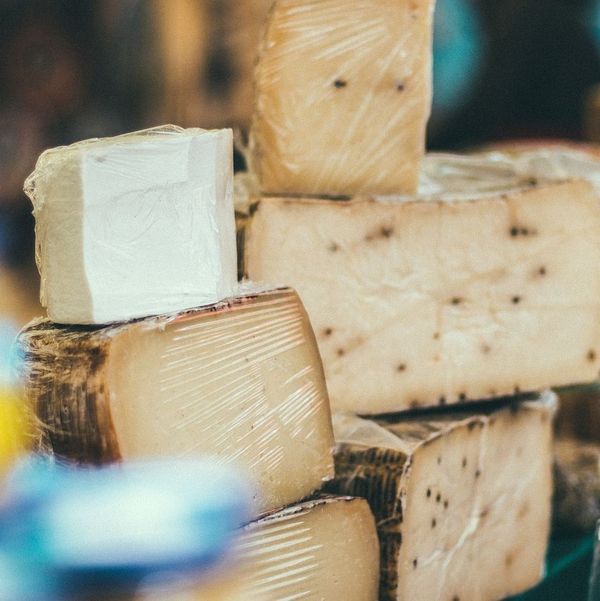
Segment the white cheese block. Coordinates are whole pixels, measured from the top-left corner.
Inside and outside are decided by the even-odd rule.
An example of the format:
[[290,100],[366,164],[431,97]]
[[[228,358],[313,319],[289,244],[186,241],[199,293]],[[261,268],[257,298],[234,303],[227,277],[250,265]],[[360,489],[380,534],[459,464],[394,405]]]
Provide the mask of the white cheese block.
[[249,524],[241,531],[232,554],[230,565],[220,574],[196,588],[188,587],[180,596],[158,592],[143,597],[143,601],[237,601],[283,601],[287,600],[352,601],[378,601],[379,549],[374,520],[367,503],[362,499],[343,497],[320,497],[278,511]]
[[36,255],[41,277],[41,300],[52,320],[59,323],[84,324],[105,323],[184,309],[218,301],[233,294],[236,281],[236,258],[232,171],[232,132],[228,130],[209,131],[166,126],[132,134],[99,140],[90,140],[50,150],[42,154],[24,189],[33,201],[36,224]]
[[384,601],[430,601],[434,600],[493,601],[521,592],[535,585],[542,577],[549,530],[552,489],[552,418],[557,398],[549,391],[532,400],[496,406],[481,413],[437,414],[411,419],[390,418],[376,421],[345,415],[334,416],[334,431],[339,446],[336,456],[336,492],[366,497],[376,518],[382,554],[381,588],[380,599]]
[[426,124],[431,106],[432,19],[434,0],[278,0],[271,10],[256,72],[256,104],[251,131],[252,165],[264,193],[282,193],[344,195],[360,193],[386,194],[412,192],[416,189],[419,165],[424,152]]
[[[372,414],[493,397],[552,386],[594,381],[600,367],[600,200],[587,181],[544,183],[532,181],[515,188],[511,179],[509,186],[467,196],[464,190],[405,199],[357,198],[345,201],[264,197],[255,208],[245,233],[244,270],[254,281],[286,282],[298,291],[307,309],[318,339],[333,410]],[[474,188],[486,178],[484,174],[473,174]]]
[[263,292],[255,291],[203,309],[102,328],[63,327],[46,320],[35,320],[20,334],[19,342],[23,357],[22,372],[28,399],[42,426],[41,450],[81,463],[99,463],[143,457],[209,455],[247,471],[256,484],[255,514],[293,503],[312,493],[333,475],[333,441],[328,400],[321,363],[309,321],[297,296],[290,288]]

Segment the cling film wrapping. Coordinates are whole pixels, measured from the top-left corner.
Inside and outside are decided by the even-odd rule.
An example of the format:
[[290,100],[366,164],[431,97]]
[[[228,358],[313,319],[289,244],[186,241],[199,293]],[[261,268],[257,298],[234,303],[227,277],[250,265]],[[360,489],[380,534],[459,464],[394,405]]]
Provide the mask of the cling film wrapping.
[[[541,577],[549,529],[551,485],[551,451],[552,419],[558,403],[554,394],[547,392],[479,407],[477,411],[432,412],[411,416],[384,416],[368,419],[346,414],[334,414],[334,430],[336,441],[336,479],[328,487],[332,492],[363,497],[368,501],[376,520],[381,549],[380,600],[391,601],[400,598],[453,599],[473,600],[503,598],[533,586]],[[464,565],[469,565],[474,578],[464,582]]]
[[238,296],[213,306],[101,328],[59,326],[43,318],[30,323],[18,337],[23,355],[22,369],[27,399],[44,427],[38,445],[41,450],[75,462],[98,464],[138,457],[208,455],[246,470],[255,483],[254,515],[289,504],[311,494],[333,475],[332,436],[328,399],[320,360],[308,318],[297,295],[291,289],[267,289],[245,285]]
[[237,280],[235,227],[233,204],[232,130],[185,129],[167,125],[111,138],[85,140],[72,145],[48,150],[41,155],[34,170],[25,183],[25,191],[32,201],[36,225],[36,259],[41,278],[40,298],[53,322],[69,324],[101,324],[165,313],[216,302],[233,294]]
[[432,20],[434,0],[278,0],[271,9],[256,71],[255,110],[251,131],[252,170],[256,172],[263,193],[276,193],[336,195],[411,193],[416,189],[418,169],[424,150],[426,125],[431,104]]

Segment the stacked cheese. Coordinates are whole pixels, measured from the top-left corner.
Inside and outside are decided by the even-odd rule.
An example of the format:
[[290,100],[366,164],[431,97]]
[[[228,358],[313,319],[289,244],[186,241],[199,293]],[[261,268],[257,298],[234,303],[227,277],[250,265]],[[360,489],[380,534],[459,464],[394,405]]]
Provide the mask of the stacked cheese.
[[[104,140],[92,140],[44,152],[26,186],[36,217],[37,258],[42,280],[42,299],[50,318],[33,320],[19,336],[28,401],[43,427],[38,450],[78,464],[95,464],[141,458],[206,455],[244,470],[254,482],[253,515],[263,519],[249,526],[241,538],[241,581],[245,599],[278,599],[281,591],[295,599],[309,591],[321,599],[376,600],[378,579],[378,546],[373,519],[365,500],[329,497],[281,510],[312,495],[333,477],[333,436],[327,392],[315,338],[302,303],[292,288],[237,285],[232,166],[232,136],[230,131],[185,130],[170,126]],[[325,572],[339,572],[339,584],[328,582]],[[344,530],[349,539],[332,540],[332,531]],[[271,571],[277,582],[263,583],[264,570]],[[347,570],[354,561],[366,566],[363,572]],[[257,544],[264,547],[262,555],[251,549]]]
[[600,201],[590,182],[545,173],[542,164],[524,166],[518,157],[424,156],[424,130],[430,106],[432,0],[277,0],[272,9],[257,69],[256,108],[251,135],[251,167],[260,191],[248,209],[243,258],[246,275],[254,280],[287,282],[299,292],[315,329],[337,425],[336,492],[367,497],[377,519],[381,548],[381,599],[492,601],[534,586],[542,576],[550,520],[553,394],[537,392],[551,386],[593,381],[600,367]]

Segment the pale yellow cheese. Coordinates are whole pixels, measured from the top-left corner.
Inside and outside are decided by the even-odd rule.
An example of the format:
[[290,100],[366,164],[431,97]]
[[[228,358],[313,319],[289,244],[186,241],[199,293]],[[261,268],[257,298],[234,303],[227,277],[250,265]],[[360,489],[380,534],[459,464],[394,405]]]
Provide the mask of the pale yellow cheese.
[[431,103],[431,48],[433,0],[278,0],[271,11],[256,73],[256,104],[251,133],[252,164],[264,193],[278,193],[344,195],[360,193],[384,194],[410,192],[416,189],[419,164],[424,152],[425,130]]
[[369,420],[346,416],[335,416],[334,425],[337,442],[335,490],[340,493],[362,496],[368,500],[377,522],[382,554],[381,601],[496,601],[522,592],[536,584],[542,578],[549,530],[552,489],[552,420],[557,398],[549,391],[524,402],[517,401],[474,413],[430,414],[424,417]]
[[290,289],[251,291],[220,304],[182,313],[103,328],[76,328],[58,326],[46,320],[35,321],[22,332],[19,339],[24,356],[23,368],[27,397],[44,428],[41,449],[78,462],[97,463],[143,457],[208,455],[246,471],[255,483],[254,514],[296,502],[316,490],[333,475],[332,436],[328,399],[320,360],[309,321],[297,295]]
[[378,597],[379,563],[379,550],[374,520],[367,503],[361,499],[345,497],[325,497],[295,505],[267,516],[246,526],[241,533],[233,551],[230,565],[223,572],[204,583],[195,590],[188,588],[178,596],[157,593],[144,597],[144,601],[221,601],[376,601]]
[[299,292],[317,335],[333,409],[372,414],[494,397],[547,387],[594,381],[600,367],[600,200],[589,184],[582,181],[544,183],[524,180],[484,192],[477,189],[485,180],[485,174],[472,173],[471,196],[467,181],[459,194],[446,183],[449,192],[399,199],[358,198],[345,201],[296,198],[263,198],[255,208],[245,234],[245,271],[253,281],[286,282]]

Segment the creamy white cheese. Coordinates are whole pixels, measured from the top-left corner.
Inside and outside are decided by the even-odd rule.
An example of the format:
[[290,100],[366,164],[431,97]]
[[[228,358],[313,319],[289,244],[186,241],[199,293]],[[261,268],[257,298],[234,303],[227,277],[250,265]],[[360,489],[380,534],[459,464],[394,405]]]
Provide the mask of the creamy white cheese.
[[40,158],[25,188],[33,203],[36,222],[37,259],[42,281],[41,300],[53,322],[74,324],[103,323],[174,311],[215,302],[232,295],[236,285],[236,256],[234,216],[232,194],[232,131],[226,130],[184,129],[168,126],[114,138],[88,141],[47,151]]

